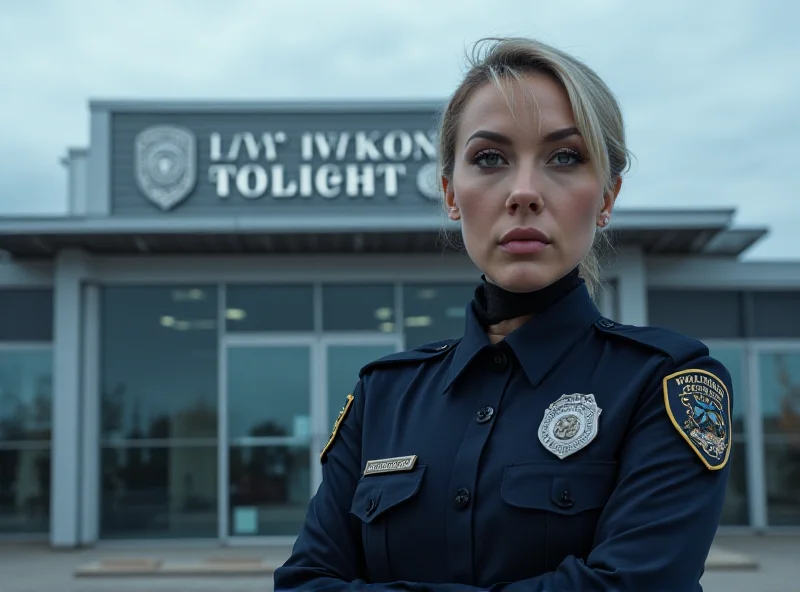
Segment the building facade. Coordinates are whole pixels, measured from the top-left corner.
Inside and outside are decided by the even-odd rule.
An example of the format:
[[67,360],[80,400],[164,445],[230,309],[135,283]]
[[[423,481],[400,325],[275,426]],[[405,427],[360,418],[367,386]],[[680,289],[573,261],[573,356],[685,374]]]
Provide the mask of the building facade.
[[[0,219],[0,465],[0,538],[46,538],[55,546],[71,547],[120,540],[212,539],[227,544],[292,539],[321,477],[318,454],[362,364],[386,353],[461,334],[465,308],[481,276],[457,244],[457,228],[449,225],[438,201],[435,159],[437,103],[298,104],[91,103],[90,147],[68,152],[69,212],[64,217]],[[733,471],[723,517],[724,529],[783,530],[800,527],[800,263],[743,263],[739,256],[767,230],[733,227],[733,210],[616,210],[613,225],[615,251],[606,257],[598,303],[604,314],[623,323],[661,325],[703,339],[732,372],[735,388]]]

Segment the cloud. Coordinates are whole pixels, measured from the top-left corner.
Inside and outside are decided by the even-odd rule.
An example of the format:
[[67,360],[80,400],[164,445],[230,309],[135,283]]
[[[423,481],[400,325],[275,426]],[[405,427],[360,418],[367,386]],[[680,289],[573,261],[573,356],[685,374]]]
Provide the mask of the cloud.
[[800,125],[795,113],[800,100],[800,78],[793,75],[800,52],[800,40],[793,29],[800,15],[799,3],[761,3],[757,0],[645,2],[614,0],[560,2],[498,1],[404,2],[285,2],[185,0],[123,4],[94,0],[51,0],[47,2],[9,4],[0,23],[0,51],[6,58],[0,64],[0,130],[0,212],[13,213],[63,211],[66,179],[57,162],[69,146],[88,144],[88,101],[95,98],[154,99],[314,99],[444,98],[453,90],[463,70],[465,52],[471,43],[485,35],[522,35],[539,37],[581,57],[601,74],[621,100],[628,124],[628,141],[637,158],[619,203],[639,207],[738,207],[740,224],[773,226],[772,237],[752,252],[759,257],[800,257],[800,248],[792,238],[799,218],[800,169],[791,161]]

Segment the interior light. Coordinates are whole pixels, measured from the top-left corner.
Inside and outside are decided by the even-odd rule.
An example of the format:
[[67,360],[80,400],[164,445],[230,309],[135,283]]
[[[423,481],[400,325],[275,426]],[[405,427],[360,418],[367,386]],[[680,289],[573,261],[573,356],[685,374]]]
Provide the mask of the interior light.
[[429,289],[424,289],[418,290],[417,295],[419,299],[424,300],[429,300],[434,299],[437,295],[437,291],[431,288]]
[[175,321],[174,326],[173,324],[174,329],[175,329],[179,331],[185,331],[189,329],[191,324],[187,321]]
[[395,328],[395,324],[390,322],[384,322],[379,325],[379,330],[382,332],[386,333],[390,333],[394,332]]
[[390,320],[392,318],[393,312],[392,308],[388,307],[383,307],[375,310],[374,315],[377,320],[386,321]]
[[234,321],[241,321],[245,319],[247,315],[245,310],[238,308],[230,308],[226,310],[226,319]]
[[176,321],[175,317],[169,316],[162,316],[160,319],[160,324],[164,327],[173,327]]
[[427,327],[433,324],[433,319],[429,316],[418,316],[414,317],[407,317],[405,320],[405,326],[408,328],[412,328]]

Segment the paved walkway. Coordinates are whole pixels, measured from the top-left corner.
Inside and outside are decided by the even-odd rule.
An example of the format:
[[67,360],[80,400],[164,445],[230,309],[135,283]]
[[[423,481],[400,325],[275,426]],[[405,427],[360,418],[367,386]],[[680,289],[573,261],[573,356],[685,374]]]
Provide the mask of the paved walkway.
[[[268,564],[280,564],[290,551],[287,547],[225,548],[194,546],[190,547],[104,548],[73,551],[53,551],[42,545],[0,546],[0,592],[257,592],[270,592],[272,588],[271,576],[267,574],[256,577],[237,576],[193,577],[175,576],[155,578],[147,577],[73,577],[77,568],[116,558],[145,558],[158,559],[171,564],[195,565],[209,559],[230,566],[237,558],[246,561],[258,558]],[[780,536],[763,537],[745,536],[737,537],[721,537],[709,558],[709,568],[703,581],[705,592],[800,592],[800,537]],[[739,563],[743,557],[758,563],[758,569]]]

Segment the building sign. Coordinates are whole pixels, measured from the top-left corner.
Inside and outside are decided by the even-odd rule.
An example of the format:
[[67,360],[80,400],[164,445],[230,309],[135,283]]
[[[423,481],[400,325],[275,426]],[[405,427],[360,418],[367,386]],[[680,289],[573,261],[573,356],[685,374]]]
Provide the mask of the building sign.
[[426,208],[440,204],[440,183],[436,163],[437,140],[431,112],[419,114],[348,114],[344,116],[317,114],[311,117],[300,114],[181,114],[142,125],[145,115],[120,114],[114,117],[112,147],[112,207],[114,214],[139,213],[148,208],[164,212],[209,213],[213,210],[289,209],[322,207],[355,208],[378,204],[401,209]]

